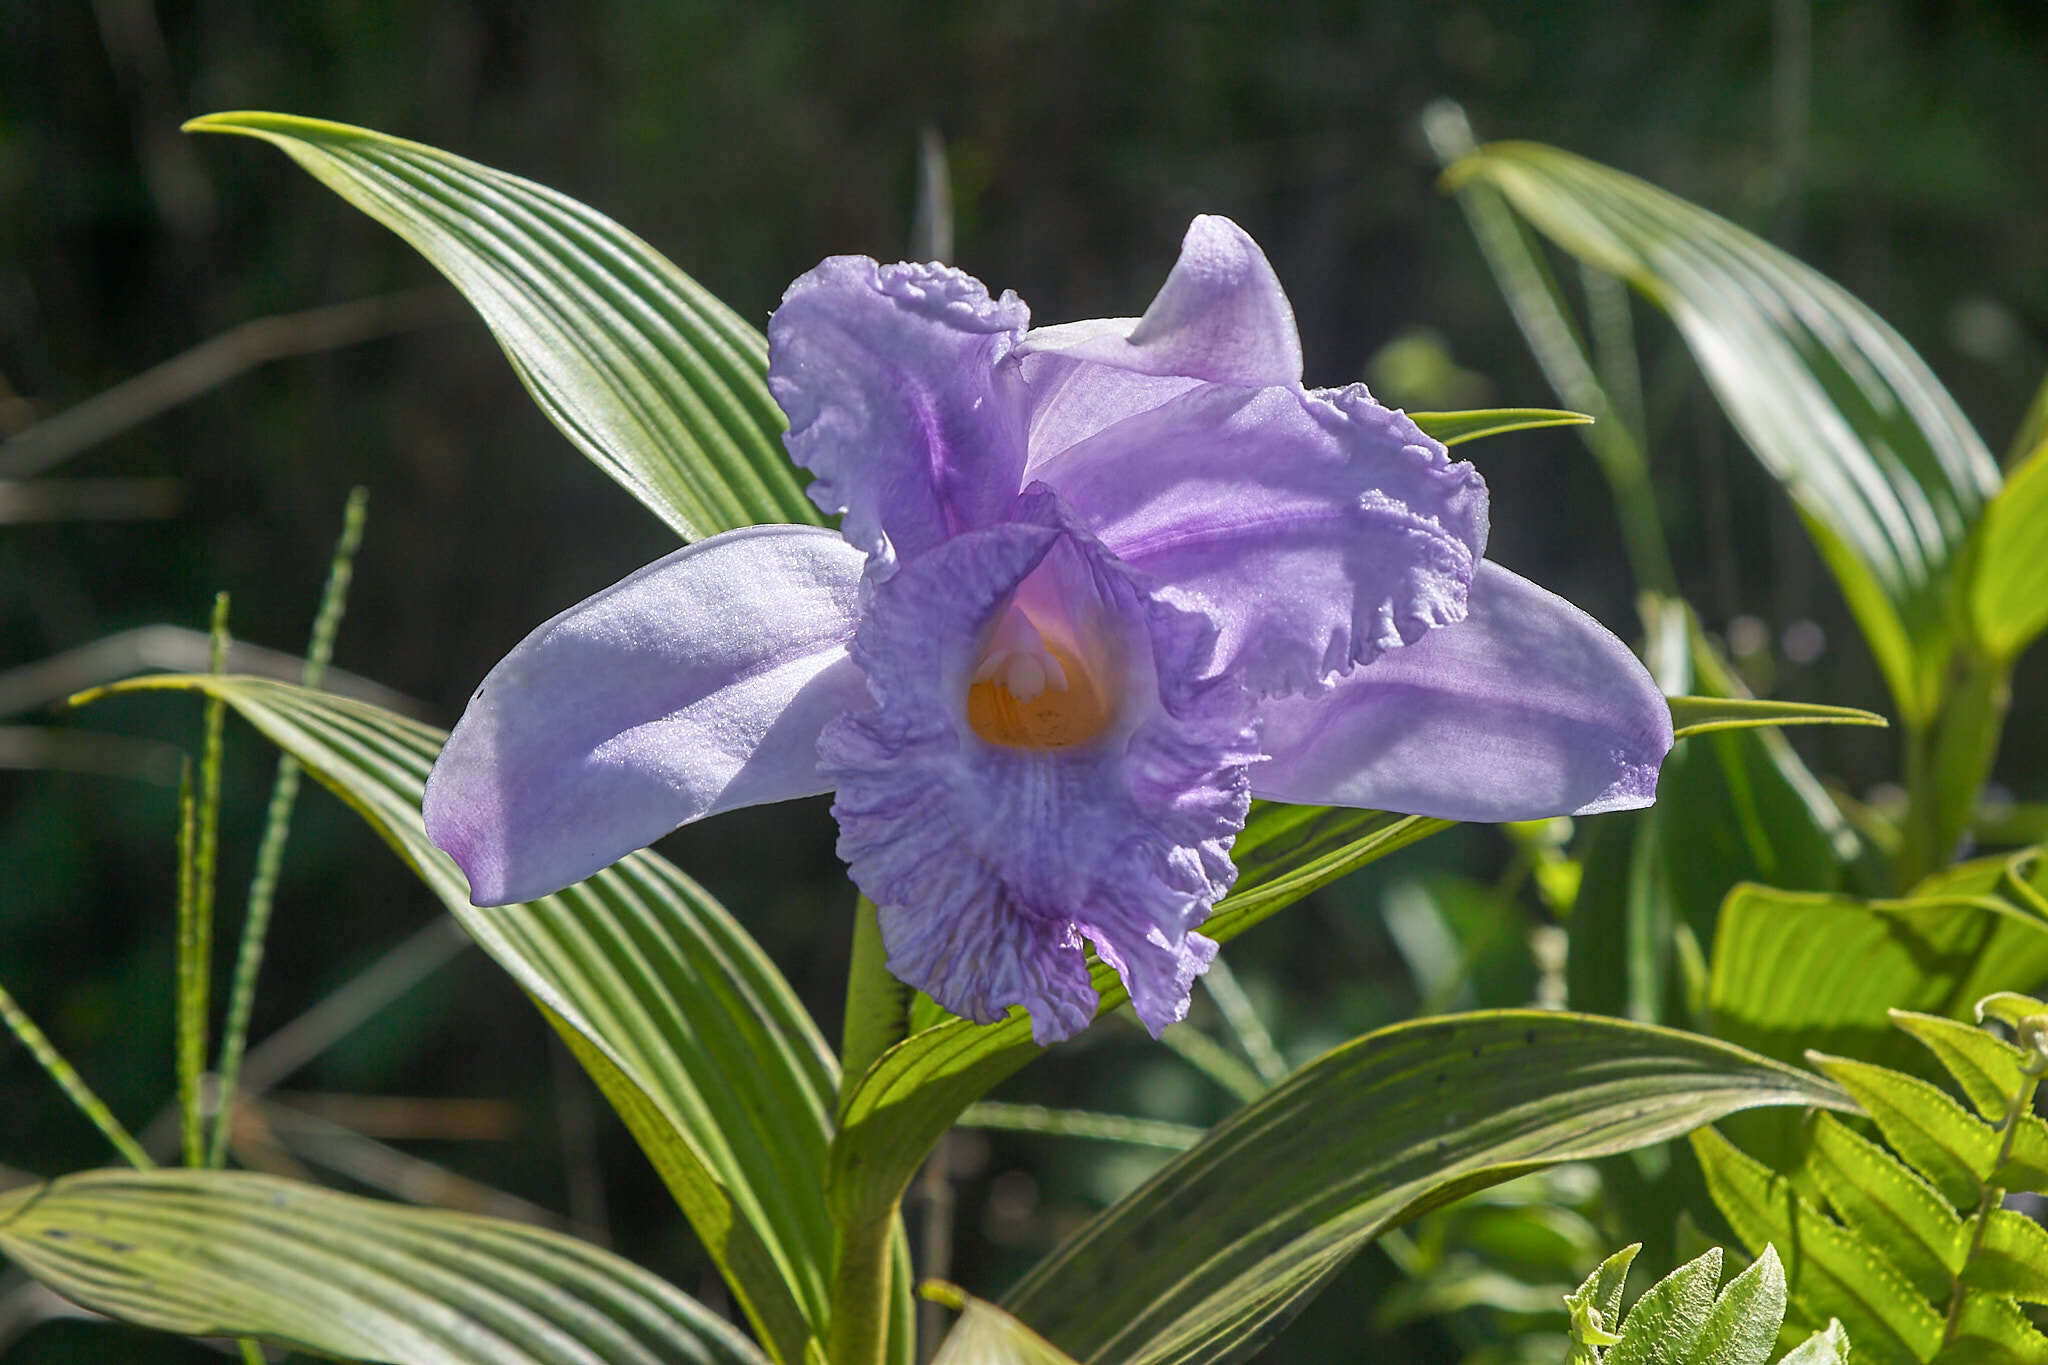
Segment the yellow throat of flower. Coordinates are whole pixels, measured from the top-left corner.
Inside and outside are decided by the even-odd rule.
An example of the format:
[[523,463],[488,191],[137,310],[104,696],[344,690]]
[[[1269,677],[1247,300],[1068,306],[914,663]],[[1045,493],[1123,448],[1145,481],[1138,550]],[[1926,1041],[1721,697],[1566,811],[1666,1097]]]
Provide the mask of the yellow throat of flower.
[[999,639],[992,643],[977,670],[966,701],[969,726],[982,740],[1001,746],[1038,750],[1062,749],[1091,742],[1108,728],[1114,716],[1113,699],[1106,696],[1088,665],[1066,644],[1041,637],[1032,629],[1029,641]]

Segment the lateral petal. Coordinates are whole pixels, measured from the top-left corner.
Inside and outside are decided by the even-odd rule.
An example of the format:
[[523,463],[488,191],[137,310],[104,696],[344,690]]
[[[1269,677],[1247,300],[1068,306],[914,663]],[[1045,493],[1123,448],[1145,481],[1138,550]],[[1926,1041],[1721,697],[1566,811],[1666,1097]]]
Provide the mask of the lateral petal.
[[1360,384],[1338,391],[1254,390],[1209,385],[1118,422],[1033,471],[1115,555],[1203,604],[1220,630],[1217,663],[1262,695],[1315,690],[1327,678],[1463,618],[1467,588],[1487,535],[1485,483],[1469,463],[1455,462],[1403,414],[1381,407]]
[[1322,696],[1270,700],[1262,708],[1269,761],[1254,768],[1253,793],[1266,799],[1300,804],[1358,806],[1469,821],[1505,821],[1636,808],[1653,802],[1660,765],[1674,741],[1667,702],[1629,647],[1572,604],[1487,561],[1473,578],[1468,618],[1359,669]]
[[1012,292],[992,299],[983,284],[961,271],[933,264],[880,265],[869,257],[832,257],[793,283],[769,323],[769,388],[791,422],[784,439],[793,461],[818,475],[808,493],[828,513],[844,513],[843,535],[875,559],[870,572],[878,578],[960,530],[995,521],[1020,489],[1024,457],[1023,386],[1013,366],[997,366],[1024,333],[1030,312]]
[[427,780],[424,810],[428,835],[464,869],[478,905],[531,900],[579,880],[680,825],[719,811],[829,791],[816,763],[820,728],[847,710],[870,705],[863,678],[846,653],[857,617],[863,556],[832,532],[817,528],[769,525],[738,529],[681,549],[536,628],[485,677]]
[[1142,318],[1097,320],[1035,329],[1024,339],[1023,353],[1051,354],[1151,375],[1178,376],[1237,386],[1299,386],[1304,365],[1293,310],[1267,258],[1248,234],[1228,218],[1204,214],[1192,220],[1174,268]]

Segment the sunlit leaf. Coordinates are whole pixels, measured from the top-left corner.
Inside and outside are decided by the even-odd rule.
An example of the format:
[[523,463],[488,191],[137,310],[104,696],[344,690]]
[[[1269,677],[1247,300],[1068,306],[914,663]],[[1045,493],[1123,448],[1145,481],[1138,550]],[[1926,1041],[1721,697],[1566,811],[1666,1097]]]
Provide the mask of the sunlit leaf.
[[[1720,1292],[1687,1357],[1688,1365],[1766,1365],[1776,1341],[1787,1309],[1787,1284],[1782,1265],[1773,1248],[1767,1246],[1752,1264],[1730,1280]],[[1619,1365],[1622,1359],[1618,1352],[1609,1359]],[[1645,1360],[1658,1360],[1664,1357],[1651,1353]]]
[[765,1357],[727,1324],[669,1284],[608,1252],[560,1234],[522,1224],[373,1201],[267,1176],[214,1171],[90,1172],[0,1194],[0,1251],[67,1299],[126,1322],[189,1336],[255,1336],[327,1356],[416,1365],[763,1365]]
[[1778,1247],[1785,1261],[1791,1299],[1810,1319],[1839,1318],[1854,1344],[1852,1360],[1880,1365],[1917,1365],[1932,1358],[1942,1336],[1942,1318],[1866,1239],[1823,1214],[1800,1195],[1788,1179],[1747,1156],[1711,1128],[1701,1128],[1690,1138],[1715,1202],[1745,1245],[1758,1254],[1767,1245]]
[[758,331],[643,241],[606,217],[553,190],[430,147],[347,125],[273,113],[237,112],[208,115],[185,124],[187,131],[238,134],[270,141],[342,197],[407,240],[461,291],[489,326],[539,406],[574,444],[686,540],[758,522],[819,522],[779,438],[786,421],[765,387],[766,343]]
[[1447,446],[1520,430],[1590,424],[1594,419],[1588,415],[1571,411],[1536,408],[1504,408],[1498,409],[1423,412],[1414,410],[1407,414],[1423,431]]
[[1842,1100],[1816,1077],[1695,1035],[1561,1012],[1505,1011],[1440,1017],[1382,1029],[1326,1054],[1229,1119],[1128,1198],[1091,1221],[1007,1295],[1002,1306],[1080,1361],[1156,1365],[1244,1360],[1362,1246],[1385,1230],[1463,1194],[1540,1166],[1619,1152],[1669,1138],[1727,1113],[1763,1105],[1838,1105]]
[[1969,604],[1980,639],[1994,652],[2010,660],[2048,626],[2048,443],[2044,443],[2010,473],[2006,484],[1986,507],[1972,563]]
[[1547,146],[1515,142],[1486,145],[1451,169],[1452,183],[1482,180],[1498,189],[1530,223],[1567,251],[1634,286],[1672,317],[1738,431],[1796,502],[1873,648],[1902,711],[1915,721],[1930,718],[1942,693],[1943,671],[1954,639],[1950,600],[1956,563],[1985,503],[2000,485],[1997,466],[1954,402],[1912,348],[1871,310],[1815,271],[1727,221],[1635,178]]
[[1651,1365],[1657,1361],[1687,1361],[1714,1307],[1723,1256],[1717,1248],[1670,1274],[1646,1291],[1633,1305],[1620,1329],[1620,1339],[1605,1355],[1602,1365]]
[[419,808],[425,776],[445,737],[437,730],[362,703],[258,678],[171,675],[135,680],[119,690],[178,689],[218,696],[360,813],[413,868],[478,942],[542,1008],[621,1114],[669,1186],[776,1360],[801,1361],[813,1336],[822,1339],[834,1236],[820,1200],[837,1066],[775,965],[713,899],[664,859],[643,851],[583,882],[534,903],[488,908],[470,906],[462,873],[426,837]]
[[1889,1012],[1893,1023],[1928,1048],[1963,1090],[1979,1114],[1990,1122],[2001,1122],[2020,1090],[2026,1054],[1984,1029],[1960,1021],[1896,1009]]
[[1851,1351],[1846,1331],[1838,1320],[1831,1320],[1826,1327],[1818,1331],[1782,1359],[1779,1365],[1850,1365]]
[[2048,921],[1989,896],[1939,896],[1870,901],[1745,885],[1730,893],[1721,913],[1709,978],[1709,1002],[1716,1034],[1772,1056],[1794,1061],[1809,1047],[1907,1069],[1926,1070],[1926,1056],[1890,1024],[1892,1007],[1954,1018],[1968,1018],[1976,1000],[1992,990],[2048,979]]
[[1889,723],[1876,713],[1854,708],[1761,699],[1684,696],[1668,697],[1676,739],[1715,731],[1792,725],[1833,724],[1884,726]]
[[1880,1247],[1886,1259],[1930,1302],[1944,1302],[1965,1259],[1961,1217],[1934,1186],[1876,1144],[1860,1136],[1830,1115],[1819,1115],[1805,1167],[1842,1223],[1860,1230]]
[[2048,1303],[2048,1229],[2019,1212],[2000,1208],[1991,1210],[1962,1279],[1970,1287],[2034,1303]]
[[1973,1208],[1997,1164],[1999,1145],[1997,1133],[1928,1082],[1876,1065],[1813,1053],[1814,1064],[1848,1091],[1874,1120],[1886,1143],[1958,1208]]

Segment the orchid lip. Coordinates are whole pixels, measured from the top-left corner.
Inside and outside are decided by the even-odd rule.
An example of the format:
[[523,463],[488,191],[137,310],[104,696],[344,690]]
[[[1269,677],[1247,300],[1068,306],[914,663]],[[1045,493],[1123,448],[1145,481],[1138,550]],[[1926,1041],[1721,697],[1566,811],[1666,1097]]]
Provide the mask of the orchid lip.
[[1043,630],[1020,608],[1012,606],[992,634],[972,678],[966,697],[967,726],[982,740],[1001,747],[1037,750],[1068,749],[1091,743],[1112,726],[1117,713],[1115,690],[1105,685],[1109,672],[1097,662],[1093,667],[1089,655],[1103,653]]

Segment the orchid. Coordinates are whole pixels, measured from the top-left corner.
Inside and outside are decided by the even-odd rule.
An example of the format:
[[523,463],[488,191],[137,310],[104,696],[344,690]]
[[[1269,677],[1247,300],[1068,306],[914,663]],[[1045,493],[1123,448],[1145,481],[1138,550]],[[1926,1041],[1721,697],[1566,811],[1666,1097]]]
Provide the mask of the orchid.
[[489,673],[452,735],[425,790],[427,832],[464,869],[478,905],[530,900],[577,881],[682,824],[738,807],[833,791],[841,857],[877,909],[890,970],[954,1012],[984,1023],[1021,1004],[1041,1044],[1071,1036],[1095,1015],[1086,947],[1121,975],[1137,1015],[1154,1034],[1185,1015],[1190,988],[1217,950],[1198,928],[1235,877],[1229,851],[1253,798],[1495,821],[1646,806],[1673,737],[1667,704],[1632,651],[1573,605],[1484,559],[1489,501],[1480,475],[1363,387],[1307,389],[1293,311],[1263,252],[1230,220],[1201,216],[1146,314],[1031,329],[1025,304],[949,267],[833,257],[793,283],[770,325],[770,388],[790,419],[785,445],[842,531],[774,524],[734,530],[680,550],[545,623]]

